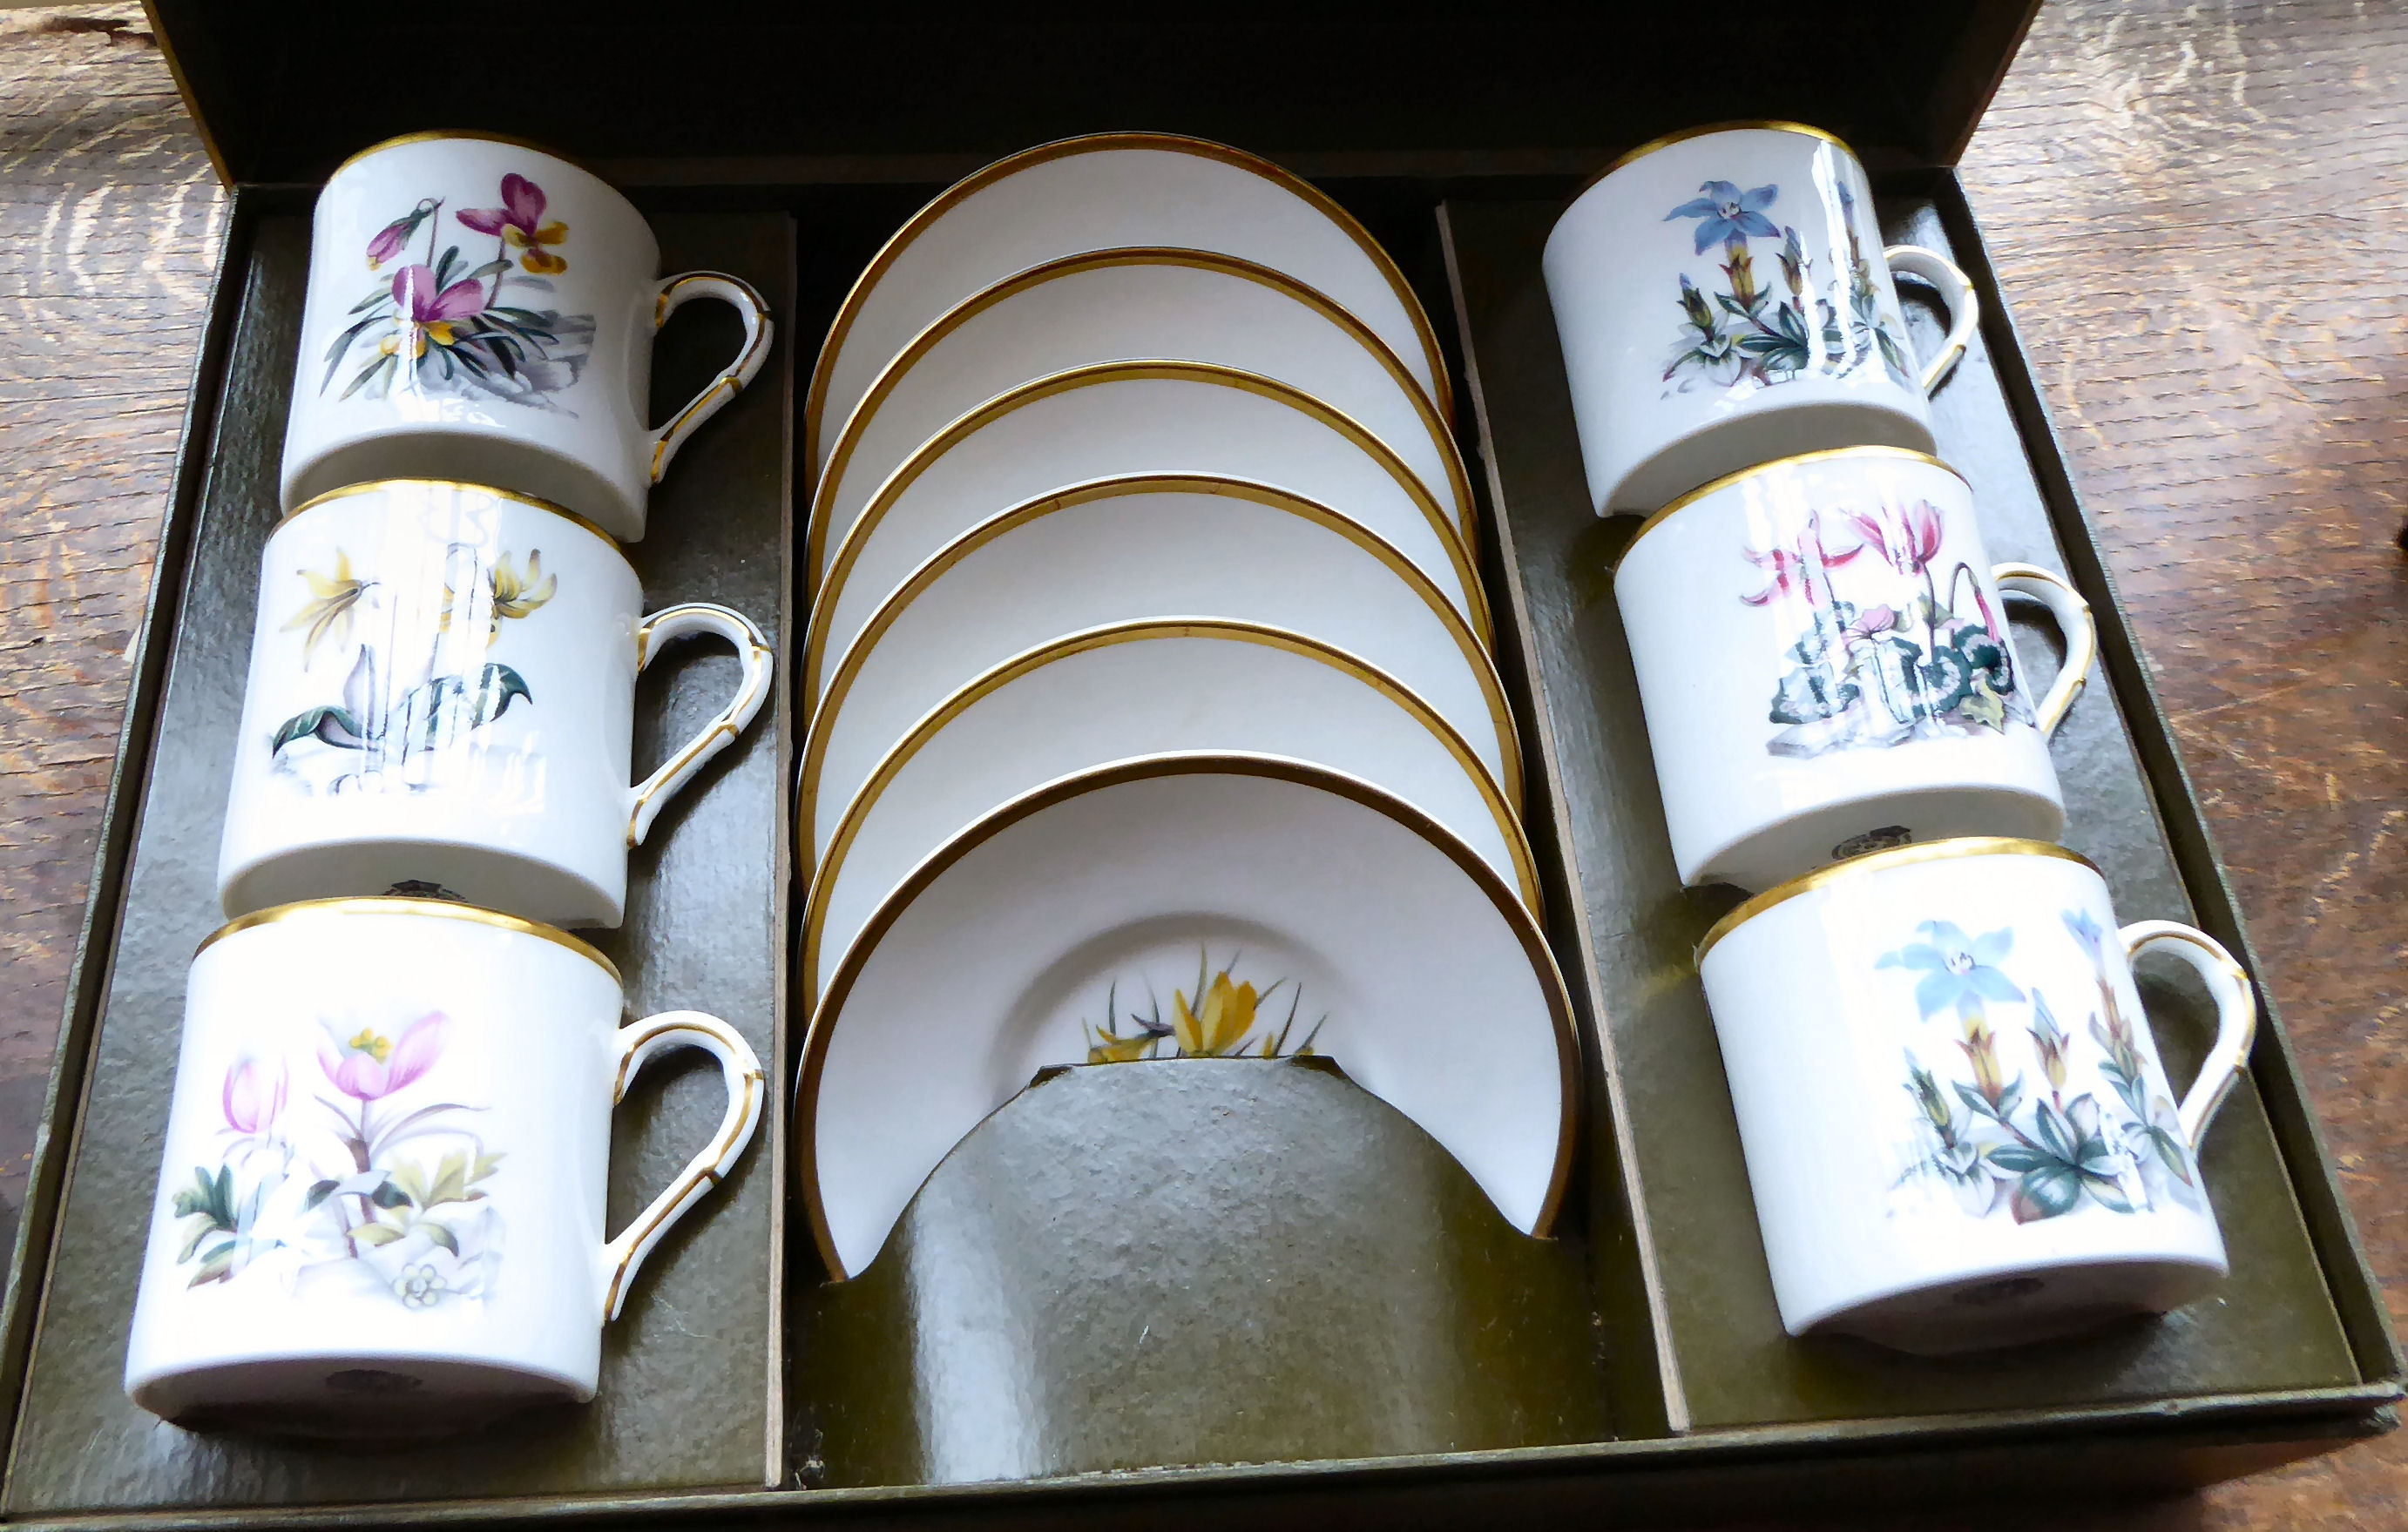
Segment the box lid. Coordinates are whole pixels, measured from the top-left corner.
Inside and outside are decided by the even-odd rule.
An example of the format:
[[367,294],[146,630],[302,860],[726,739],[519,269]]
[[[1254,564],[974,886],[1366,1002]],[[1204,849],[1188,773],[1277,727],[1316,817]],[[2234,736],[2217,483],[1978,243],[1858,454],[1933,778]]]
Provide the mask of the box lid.
[[1337,4],[1309,7],[1229,1],[1210,7],[483,7],[437,15],[409,7],[328,6],[306,0],[150,0],[148,9],[222,174],[234,185],[315,184],[353,150],[399,133],[454,126],[530,137],[597,163],[625,182],[938,180],[1033,142],[1135,126],[1235,141],[1317,175],[1570,176],[1671,129],[1738,117],[1805,121],[1843,136],[1876,167],[1955,163],[2038,8],[2038,0],[1725,0],[1703,6]]

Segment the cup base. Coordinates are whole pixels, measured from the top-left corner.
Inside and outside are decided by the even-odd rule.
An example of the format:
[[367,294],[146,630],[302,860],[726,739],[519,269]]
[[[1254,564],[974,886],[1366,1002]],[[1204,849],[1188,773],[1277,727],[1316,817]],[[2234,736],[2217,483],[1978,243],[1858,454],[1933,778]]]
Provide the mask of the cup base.
[[1888,1293],[1791,1327],[1793,1335],[1833,1334],[1852,1336],[1912,1354],[1943,1356],[2003,1349],[2069,1337],[2134,1315],[2165,1313],[2210,1293],[2228,1274],[2224,1264],[2158,1258],[2113,1261],[2082,1260],[1998,1267]]
[[128,1395],[137,1406],[186,1429],[332,1440],[402,1440],[456,1434],[522,1410],[545,1404],[578,1404],[593,1398],[595,1382],[493,1362],[378,1353],[330,1354],[228,1360],[165,1373],[128,1386]]
[[371,896],[394,893],[453,899],[554,925],[616,928],[624,917],[624,892],[606,889],[561,866],[487,846],[403,838],[316,843],[271,854],[222,879],[221,903],[228,919],[285,904],[321,898]]
[[1743,415],[1713,420],[1668,444],[1629,469],[1608,493],[1600,514],[1650,514],[1685,494],[1720,478],[1783,458],[1840,446],[1890,446],[1931,453],[1936,444],[1929,428],[1893,408],[1849,400],[1803,400],[1784,406],[1759,405]]
[[641,540],[647,506],[640,497],[631,502],[624,490],[591,467],[521,438],[488,436],[462,427],[392,431],[333,446],[306,462],[286,466],[281,492],[283,509],[288,513],[318,495],[351,486],[394,479],[439,479],[505,490],[544,500],[584,518],[624,543]]
[[2060,805],[2041,795],[2010,789],[1954,786],[1918,791],[1872,793],[1857,800],[1828,805],[1797,814],[1709,854],[1696,867],[1683,866],[1684,881],[1691,886],[1726,882],[1754,894],[1826,866],[1871,852],[1965,836],[2000,836],[2055,841],[2063,832],[2066,821]]

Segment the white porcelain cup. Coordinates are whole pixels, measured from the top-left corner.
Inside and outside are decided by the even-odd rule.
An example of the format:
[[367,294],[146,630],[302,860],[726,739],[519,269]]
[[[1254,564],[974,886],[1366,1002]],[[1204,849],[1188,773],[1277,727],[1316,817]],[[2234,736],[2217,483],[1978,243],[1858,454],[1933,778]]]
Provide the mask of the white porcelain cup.
[[[437,480],[400,480],[357,486],[312,500],[280,524],[263,552],[258,614],[219,866],[219,897],[229,917],[304,898],[430,891],[559,924],[617,924],[624,915],[627,851],[641,842],[663,805],[752,721],[774,684],[767,639],[749,619],[722,606],[683,602],[644,616],[639,578],[610,537],[559,508],[505,491]],[[703,633],[726,638],[743,660],[736,697],[656,771],[629,785],[636,676],[676,638]]]
[[[1844,143],[1819,130],[1789,122],[1703,127],[1646,145],[1617,161],[1570,205],[1551,234],[1542,257],[1595,510],[1649,512],[1695,486],[1750,465],[1813,450],[1863,442],[1934,450],[1927,399],[1960,357],[1977,324],[1978,305],[1967,277],[1942,255],[1912,245],[1884,249],[1866,173]],[[1951,319],[1947,340],[1929,363],[1914,361],[1891,272],[1919,275],[1938,287]]]
[[[2047,1339],[2128,1313],[2165,1311],[2202,1296],[2227,1274],[2227,1258],[2195,1155],[2205,1128],[2248,1059],[2257,1012],[2249,981],[2222,946],[2192,927],[2157,920],[2116,927],[2104,880],[2085,859],[2047,842],[1980,838],[1897,849],[1814,873],[1746,902],[1711,930],[1699,950],[1699,967],[1721,1045],[1776,1299],[1788,1333],[1836,1332],[1935,1355]],[[2216,1037],[2189,1089],[2177,1096],[2158,1058],[2129,966],[2153,952],[2181,958],[2203,979],[2218,1010]]]
[[[758,373],[773,335],[760,294],[736,277],[704,271],[660,278],[658,242],[636,208],[597,176],[554,154],[511,140],[465,134],[419,134],[386,141],[351,157],[330,179],[316,204],[305,310],[281,470],[281,502],[288,510],[339,486],[415,474],[494,484],[569,506],[625,540],[643,537],[648,494],[683,441]],[[732,304],[745,322],[741,352],[710,385],[657,429],[647,421],[652,336],[679,306],[703,296]]]
[[[622,981],[607,958],[562,931],[469,907],[425,899],[362,898],[290,905],[236,921],[204,943],[191,968],[180,1052],[123,1381],[134,1402],[168,1419],[319,1434],[407,1434],[468,1424],[483,1408],[595,1396],[603,1324],[619,1314],[637,1271],[663,1235],[734,1168],[761,1117],[765,1076],[746,1040],[724,1021],[695,1011],[672,1011],[622,1026]],[[681,1046],[705,1050],[721,1065],[728,1106],[710,1142],[616,1238],[604,1230],[611,1111],[646,1061]]]
[[[1615,588],[1636,670],[1676,862],[1683,881],[1761,889],[1826,863],[1892,845],[1976,833],[2057,838],[2066,818],[2046,740],[2081,692],[2097,647],[2087,605],[2062,577],[2035,566],[1989,562],[1965,480],[1936,458],[1894,448],[1855,448],[1804,455],[1736,473],[1677,500],[1641,525],[1615,570]],[[2043,603],[2067,637],[2067,659],[2045,694],[2036,694],[2006,625],[2006,594]]]

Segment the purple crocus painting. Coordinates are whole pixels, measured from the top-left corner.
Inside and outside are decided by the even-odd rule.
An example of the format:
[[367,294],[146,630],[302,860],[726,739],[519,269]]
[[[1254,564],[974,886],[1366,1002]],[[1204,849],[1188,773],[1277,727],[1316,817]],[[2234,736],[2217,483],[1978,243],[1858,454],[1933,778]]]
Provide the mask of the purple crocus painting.
[[[445,215],[445,198],[426,197],[371,234],[364,256],[376,283],[353,306],[325,351],[321,394],[343,382],[337,398],[385,399],[396,392],[494,399],[572,414],[559,397],[580,378],[595,333],[594,314],[563,312],[556,279],[570,270],[568,223],[552,216],[551,199],[538,182],[514,171],[500,178],[496,206],[464,208]],[[491,255],[477,259],[487,238]]]
[[180,1238],[176,1264],[193,1268],[187,1286],[275,1281],[299,1296],[320,1290],[382,1296],[407,1310],[485,1296],[498,1270],[502,1227],[487,1194],[503,1158],[479,1130],[483,1112],[437,1082],[455,1026],[444,1011],[394,1017],[321,1021],[317,1041],[295,1057],[244,1053],[227,1067],[220,1093],[220,1163],[195,1166],[190,1181],[166,1192]]

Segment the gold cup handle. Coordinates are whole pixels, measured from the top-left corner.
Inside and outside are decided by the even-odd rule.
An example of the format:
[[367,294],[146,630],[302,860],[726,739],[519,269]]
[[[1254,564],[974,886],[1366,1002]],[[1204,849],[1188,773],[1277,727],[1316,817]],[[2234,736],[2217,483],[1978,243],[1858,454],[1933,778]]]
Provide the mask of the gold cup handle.
[[2256,1031],[2257,1005],[2249,978],[2223,945],[2198,929],[2171,921],[2146,921],[2125,925],[2118,934],[2131,963],[2149,952],[2162,952],[2183,959],[2201,977],[2214,996],[2219,1017],[2215,1040],[2176,1113],[2186,1142],[2195,1152],[2206,1129],[2247,1064]]
[[728,1095],[727,1109],[710,1145],[692,1159],[675,1180],[619,1236],[604,1244],[601,1262],[602,1305],[605,1322],[617,1318],[638,1269],[664,1234],[728,1174],[750,1142],[759,1122],[765,1100],[765,1076],[756,1055],[743,1038],[723,1020],[698,1011],[671,1011],[624,1026],[617,1035],[612,1105],[621,1102],[633,1077],[656,1054],[681,1047],[698,1047],[712,1054],[721,1066]]
[[686,438],[755,378],[770,346],[774,331],[759,292],[740,279],[723,273],[697,271],[664,279],[656,292],[654,323],[656,332],[677,308],[696,298],[714,298],[736,307],[744,324],[744,341],[738,358],[653,435],[650,481],[658,484],[667,465]]
[[2086,684],[2087,676],[2097,657],[2096,624],[2086,602],[2062,575],[2036,565],[2008,562],[1993,566],[1992,580],[2002,594],[2036,600],[2050,610],[2066,641],[2065,662],[2048,694],[2035,706],[2036,722],[2043,737],[2053,735]]
[[652,774],[632,788],[625,844],[631,849],[643,841],[660,808],[752,721],[767,698],[772,683],[772,651],[765,634],[751,620],[730,609],[708,603],[685,603],[661,609],[641,621],[636,632],[638,674],[676,637],[710,633],[725,637],[737,648],[743,663],[743,679],[736,697],[698,734]]
[[1919,277],[1938,289],[1951,323],[1942,346],[1919,379],[1919,387],[1928,396],[1935,391],[1967,351],[1979,321],[1980,306],[1971,283],[1962,269],[1940,253],[1916,245],[1889,246],[1884,252],[1890,270]]

